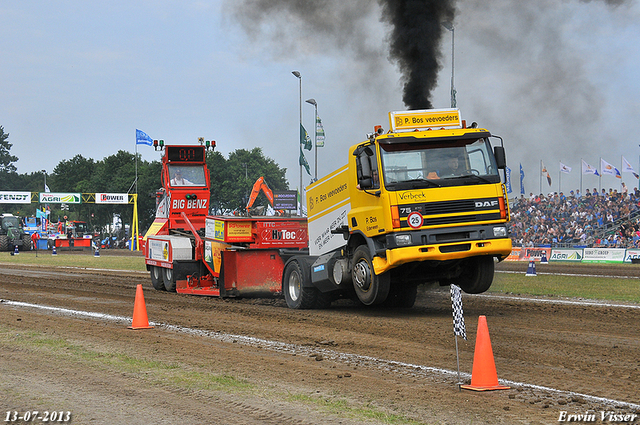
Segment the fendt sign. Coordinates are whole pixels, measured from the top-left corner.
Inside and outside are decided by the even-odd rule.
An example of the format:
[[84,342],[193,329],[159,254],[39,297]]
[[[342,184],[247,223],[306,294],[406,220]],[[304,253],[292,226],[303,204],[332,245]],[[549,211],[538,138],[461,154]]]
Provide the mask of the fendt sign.
[[21,203],[19,204],[26,203],[31,203],[31,192],[24,192],[4,191],[0,191],[0,203],[9,203],[14,204]]

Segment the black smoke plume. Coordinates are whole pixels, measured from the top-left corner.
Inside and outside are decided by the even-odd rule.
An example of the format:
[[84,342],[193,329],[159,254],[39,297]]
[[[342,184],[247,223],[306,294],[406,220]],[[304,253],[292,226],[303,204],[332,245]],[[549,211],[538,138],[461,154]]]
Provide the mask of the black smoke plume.
[[[441,25],[445,22],[453,23],[455,0],[376,0],[354,0],[320,0],[308,1],[286,0],[234,0],[227,3],[231,13],[250,37],[258,41],[265,33],[272,39],[271,54],[293,57],[302,52],[325,51],[349,51],[352,57],[365,66],[367,74],[373,74],[378,67],[380,58],[374,47],[379,41],[368,39],[369,35],[365,29],[373,19],[378,19],[388,25],[389,60],[397,64],[402,75],[404,104],[411,109],[426,109],[432,107],[430,96],[436,83],[442,55],[440,46],[443,33],[448,31]],[[382,16],[375,16],[378,11]]]
[[430,98],[431,93],[437,82],[437,74],[441,67],[440,62],[442,55],[440,47],[442,35],[445,30],[443,23],[452,24],[455,10],[454,1],[440,0],[379,0],[382,7],[382,20],[391,25],[389,49],[391,59],[396,61],[403,76],[404,89],[403,94],[403,103],[410,109],[428,109],[433,107]]

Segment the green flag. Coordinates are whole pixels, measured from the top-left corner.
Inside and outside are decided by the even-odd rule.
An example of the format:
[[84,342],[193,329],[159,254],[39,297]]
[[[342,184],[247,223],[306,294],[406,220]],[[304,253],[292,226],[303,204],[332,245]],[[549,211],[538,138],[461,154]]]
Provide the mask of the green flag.
[[311,150],[312,148],[312,142],[306,130],[303,126],[304,125],[300,124],[300,144],[303,145],[306,150]]
[[325,134],[323,126],[321,120],[319,116],[316,116],[316,147],[324,147]]
[[300,154],[299,161],[299,165],[304,166],[308,174],[310,175],[310,167],[305,157],[301,146],[300,149]]

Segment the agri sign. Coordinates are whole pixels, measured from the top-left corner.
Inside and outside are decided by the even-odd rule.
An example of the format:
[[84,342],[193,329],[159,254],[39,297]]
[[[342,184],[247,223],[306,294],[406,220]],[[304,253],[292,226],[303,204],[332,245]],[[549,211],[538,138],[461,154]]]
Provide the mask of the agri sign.
[[80,204],[82,198],[80,193],[54,193],[50,192],[42,193],[42,191],[39,195],[39,203],[63,203]]

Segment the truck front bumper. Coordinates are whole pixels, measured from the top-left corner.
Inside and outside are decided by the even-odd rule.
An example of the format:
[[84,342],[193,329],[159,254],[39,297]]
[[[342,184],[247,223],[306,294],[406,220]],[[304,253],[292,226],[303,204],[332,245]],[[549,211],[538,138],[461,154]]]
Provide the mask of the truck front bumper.
[[492,256],[504,259],[511,253],[512,247],[511,239],[506,238],[502,239],[491,239],[453,243],[402,247],[391,249],[387,249],[385,257],[377,256],[373,258],[373,266],[376,274],[381,274],[400,265],[412,262],[421,261],[442,261],[469,258],[475,256]]

